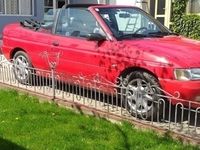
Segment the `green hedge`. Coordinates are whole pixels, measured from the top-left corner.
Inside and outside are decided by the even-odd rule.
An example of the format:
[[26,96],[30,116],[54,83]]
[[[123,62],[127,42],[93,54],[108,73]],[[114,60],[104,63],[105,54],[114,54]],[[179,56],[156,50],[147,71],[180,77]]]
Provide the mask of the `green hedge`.
[[184,15],[181,17],[176,19],[174,18],[175,19],[172,26],[172,30],[175,32],[188,37],[195,39],[200,39],[200,16],[196,15],[192,15],[192,14],[190,15]]
[[185,14],[186,6],[188,0],[174,0],[173,4],[172,5],[172,25],[171,27],[172,31],[173,31],[182,35],[195,39],[200,39],[200,16],[192,14],[187,15]]

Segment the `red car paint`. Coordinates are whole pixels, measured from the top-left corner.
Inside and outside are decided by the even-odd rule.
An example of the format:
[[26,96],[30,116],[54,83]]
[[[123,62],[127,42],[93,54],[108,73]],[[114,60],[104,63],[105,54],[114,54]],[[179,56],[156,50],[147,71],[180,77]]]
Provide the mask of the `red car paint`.
[[[20,48],[24,50],[28,55],[34,67],[46,70],[50,69],[46,61],[41,55],[43,51],[54,52],[60,52],[61,56],[56,71],[61,73],[73,75],[81,74],[84,76],[91,76],[97,73],[111,83],[115,83],[118,77],[128,68],[133,68],[143,69],[155,75],[158,79],[162,89],[172,95],[179,90],[181,98],[195,101],[195,97],[200,96],[200,80],[194,81],[179,81],[175,79],[174,73],[174,69],[179,68],[200,68],[200,42],[179,36],[169,36],[153,38],[142,38],[118,41],[112,34],[112,33],[106,24],[94,9],[101,7],[101,8],[120,7],[118,6],[93,6],[88,8],[98,21],[101,26],[108,35],[109,39],[103,42],[89,41],[85,39],[66,37],[53,34],[44,29],[40,29],[37,31],[31,30],[23,27],[19,24],[11,24],[6,26],[3,32],[3,43],[2,50],[7,59],[12,59],[14,51]],[[53,46],[54,42],[59,42],[59,46]]]

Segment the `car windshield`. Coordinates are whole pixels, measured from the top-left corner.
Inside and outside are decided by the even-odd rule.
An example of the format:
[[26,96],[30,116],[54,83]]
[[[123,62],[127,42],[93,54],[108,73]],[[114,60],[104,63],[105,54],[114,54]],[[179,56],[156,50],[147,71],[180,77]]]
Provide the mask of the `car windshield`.
[[143,11],[137,8],[132,7],[128,8],[124,7],[125,8],[99,8],[95,10],[99,12],[99,13],[116,38],[120,40],[121,39],[135,38],[152,37],[160,37],[172,34],[169,30],[156,20],[152,17]]

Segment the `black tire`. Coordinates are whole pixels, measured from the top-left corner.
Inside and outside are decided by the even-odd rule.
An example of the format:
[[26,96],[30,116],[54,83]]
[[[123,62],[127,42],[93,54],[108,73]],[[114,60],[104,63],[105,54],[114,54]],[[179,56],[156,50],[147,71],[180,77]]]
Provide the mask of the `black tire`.
[[124,78],[123,85],[124,87],[122,91],[123,91],[123,104],[126,109],[131,113],[131,115],[147,120],[152,119],[150,118],[155,119],[162,114],[162,104],[158,103],[159,99],[159,95],[163,94],[162,93],[161,89],[160,91],[160,86],[157,79],[152,75],[151,74],[144,71],[133,71]]
[[21,51],[17,51],[19,52],[16,52],[13,58],[13,69],[15,77],[19,83],[24,84],[28,84],[33,85],[34,83],[34,70],[31,62],[28,56],[25,52]]

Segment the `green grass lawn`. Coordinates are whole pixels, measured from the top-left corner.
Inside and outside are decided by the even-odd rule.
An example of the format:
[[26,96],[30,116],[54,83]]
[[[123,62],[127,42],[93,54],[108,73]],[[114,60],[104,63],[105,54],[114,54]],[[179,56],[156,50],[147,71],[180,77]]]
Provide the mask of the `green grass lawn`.
[[42,150],[67,150],[65,149],[74,150],[88,150],[110,150],[114,149],[119,150],[127,150],[131,149],[136,150],[152,149],[153,150],[157,149],[164,150],[176,149],[181,150],[199,149],[200,148],[189,146],[184,146],[181,142],[175,141],[168,137],[161,137],[152,131],[147,132],[136,129],[127,123],[115,124],[109,122],[104,119],[100,119],[75,113],[72,111],[61,108],[53,104],[43,103],[39,103],[38,99],[27,95],[20,94],[15,91],[7,90],[0,90],[0,150],[14,150],[16,149],[21,150],[25,149]]

